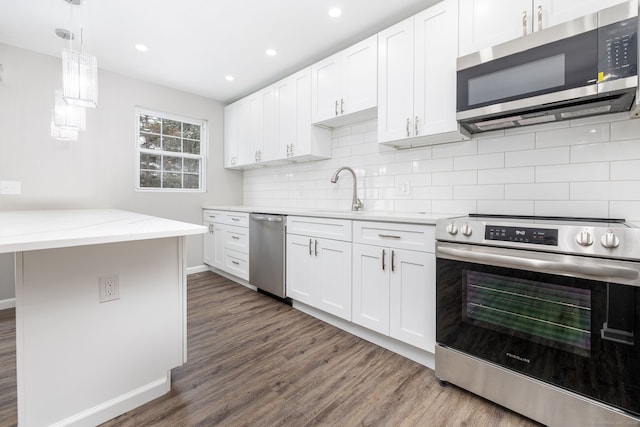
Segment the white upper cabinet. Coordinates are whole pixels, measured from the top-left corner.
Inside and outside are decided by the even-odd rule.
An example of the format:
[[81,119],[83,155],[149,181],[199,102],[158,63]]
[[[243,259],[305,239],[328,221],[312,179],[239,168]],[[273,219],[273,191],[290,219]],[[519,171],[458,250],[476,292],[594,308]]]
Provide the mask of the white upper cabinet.
[[378,34],[379,53],[378,64],[378,142],[397,147],[415,146],[468,139],[468,135],[461,132],[456,120],[456,107],[457,9],[457,2],[453,0],[446,0],[431,8],[383,31]]
[[459,56],[463,56],[522,36],[555,25],[571,20],[623,2],[626,0],[537,0],[459,0],[459,36]]
[[316,127],[311,125],[311,68],[309,67],[275,84],[276,114],[276,158],[291,161],[304,161],[329,158],[331,153],[331,135],[329,130]]
[[228,105],[224,109],[224,168],[232,168],[241,163],[239,154],[240,150],[239,125],[239,104],[238,102]]
[[374,117],[377,104],[377,36],[372,36],[336,54],[317,63],[312,66],[312,123],[330,127],[335,127]]

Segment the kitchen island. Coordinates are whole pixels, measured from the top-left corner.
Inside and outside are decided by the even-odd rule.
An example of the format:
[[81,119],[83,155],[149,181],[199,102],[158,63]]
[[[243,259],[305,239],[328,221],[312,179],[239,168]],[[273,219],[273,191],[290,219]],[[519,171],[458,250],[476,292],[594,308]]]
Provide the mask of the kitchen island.
[[66,210],[62,211],[0,211],[0,253],[16,253],[16,347],[18,418],[19,426],[70,425],[96,425],[168,392],[170,388],[170,370],[186,362],[186,311],[185,236],[205,233],[206,227],[117,210]]

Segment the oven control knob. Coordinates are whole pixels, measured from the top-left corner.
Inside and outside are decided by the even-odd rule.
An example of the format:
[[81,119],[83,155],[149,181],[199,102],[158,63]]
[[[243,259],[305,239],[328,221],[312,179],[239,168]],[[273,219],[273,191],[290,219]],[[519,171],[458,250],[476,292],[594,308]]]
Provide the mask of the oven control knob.
[[467,223],[465,223],[461,228],[461,233],[465,236],[471,236],[472,232],[472,230],[471,226]]
[[582,230],[577,236],[576,241],[582,246],[589,246],[593,244],[593,237],[591,233],[586,229]]
[[446,230],[450,235],[456,235],[458,231],[458,229],[454,222],[451,222],[447,225]]
[[602,236],[601,241],[601,243],[603,247],[611,249],[619,246],[619,238],[610,230],[609,230]]

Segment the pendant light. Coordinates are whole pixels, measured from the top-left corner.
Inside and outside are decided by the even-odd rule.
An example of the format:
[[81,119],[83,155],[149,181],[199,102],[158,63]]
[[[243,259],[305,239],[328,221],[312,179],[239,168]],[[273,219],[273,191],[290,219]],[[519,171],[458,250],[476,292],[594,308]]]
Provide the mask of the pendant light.
[[[96,108],[98,100],[98,79],[97,58],[93,55],[87,54],[83,52],[83,29],[80,30],[80,51],[74,51],[72,45],[73,33],[67,32],[70,36],[66,38],[64,32],[62,36],[56,29],[56,34],[69,41],[69,48],[62,51],[63,94],[63,98],[67,103],[88,108]],[[81,5],[81,0],[63,0],[69,3],[71,8],[74,5]]]
[[86,109],[83,107],[65,102],[63,95],[62,90],[56,90],[55,93],[54,118],[54,123],[57,127],[70,130],[83,131],[86,129]]

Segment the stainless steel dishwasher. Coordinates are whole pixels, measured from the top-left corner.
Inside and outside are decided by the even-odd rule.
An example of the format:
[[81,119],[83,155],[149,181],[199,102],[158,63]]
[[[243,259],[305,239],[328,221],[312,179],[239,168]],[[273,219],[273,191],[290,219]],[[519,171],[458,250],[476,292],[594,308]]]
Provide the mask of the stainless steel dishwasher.
[[250,256],[249,277],[249,283],[261,290],[273,295],[281,299],[285,299],[285,252],[286,248],[285,241],[286,234],[285,227],[285,216],[281,215],[257,213],[251,213],[249,229],[250,240],[249,249]]

